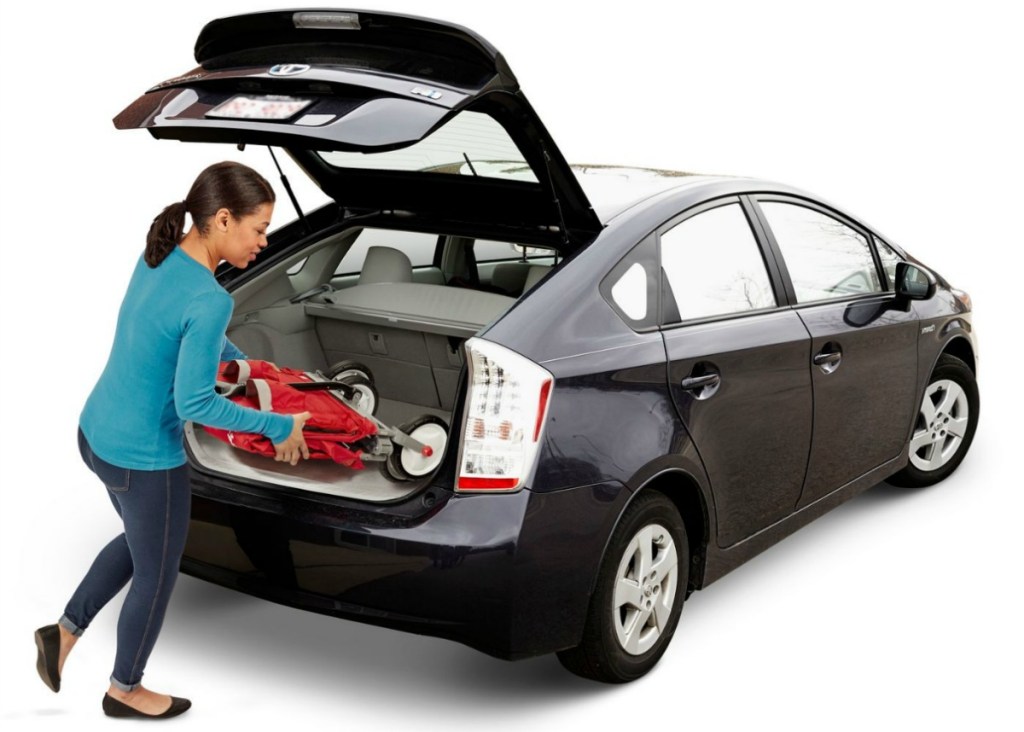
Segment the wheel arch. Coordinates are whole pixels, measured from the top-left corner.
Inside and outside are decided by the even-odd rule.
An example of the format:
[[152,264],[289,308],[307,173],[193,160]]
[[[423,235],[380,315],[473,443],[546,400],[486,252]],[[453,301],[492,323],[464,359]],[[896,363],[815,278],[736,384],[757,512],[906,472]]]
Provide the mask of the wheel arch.
[[946,354],[951,355],[965,362],[973,374],[977,377],[977,367],[975,350],[973,345],[967,337],[963,335],[954,335],[943,347],[932,365],[933,371],[942,355]]
[[[970,405],[973,426],[977,424],[979,404],[976,379],[977,369],[974,343],[969,334],[961,330],[963,326],[957,322],[955,328],[956,332],[945,341],[932,358],[929,370],[923,374],[918,395],[918,405],[922,404],[925,394],[936,372],[940,368],[943,356],[948,355],[963,363],[973,382],[974,401]],[[946,471],[941,465],[931,471],[939,476],[932,477],[922,468],[913,463],[910,450],[916,427],[920,422],[920,405],[909,427],[904,452],[906,459],[898,471],[890,475],[886,480],[893,485],[918,488],[931,485],[943,479],[956,469],[973,440],[974,427],[970,428],[958,458],[954,458],[953,467]]]
[[660,492],[673,502],[678,510],[686,528],[690,560],[687,594],[703,586],[704,570],[708,546],[710,541],[710,517],[705,496],[696,479],[682,471],[669,471],[658,475],[644,486],[643,490]]
[[[601,562],[603,563],[613,536],[627,510],[640,494],[658,492],[670,500],[679,512],[685,526],[690,559],[688,578],[687,595],[704,585],[704,572],[707,560],[707,549],[711,540],[711,516],[708,509],[708,502],[699,480],[686,471],[677,468],[662,471],[650,477],[638,488],[634,490],[620,512],[605,542]],[[590,588],[592,593],[597,579],[595,575]]]

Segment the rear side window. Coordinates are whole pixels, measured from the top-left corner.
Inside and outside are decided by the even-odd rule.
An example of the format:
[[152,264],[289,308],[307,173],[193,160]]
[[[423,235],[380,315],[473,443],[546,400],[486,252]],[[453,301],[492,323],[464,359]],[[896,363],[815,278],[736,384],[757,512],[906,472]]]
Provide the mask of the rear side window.
[[798,302],[803,303],[884,291],[867,239],[857,231],[837,219],[805,206],[775,201],[760,201],[759,205],[763,212],[781,252],[793,284]]
[[663,296],[674,298],[679,321],[774,307],[776,302],[759,246],[744,212],[738,203],[732,203],[691,216],[661,235],[661,260],[670,292]]
[[658,328],[658,307],[659,269],[657,259],[656,236],[651,234],[636,245],[613,267],[600,283],[600,292],[616,313],[634,330],[648,330]]
[[438,235],[428,233],[369,228],[363,230],[339,264],[335,272],[335,276],[357,274],[361,271],[368,249],[372,246],[384,246],[400,250],[408,256],[413,268],[432,265],[438,241]]

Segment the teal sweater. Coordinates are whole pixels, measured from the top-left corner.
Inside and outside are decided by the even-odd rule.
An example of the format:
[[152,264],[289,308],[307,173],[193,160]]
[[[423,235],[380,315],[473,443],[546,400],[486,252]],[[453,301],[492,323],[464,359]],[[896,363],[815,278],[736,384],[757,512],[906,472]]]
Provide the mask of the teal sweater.
[[277,444],[291,435],[293,417],[244,408],[215,393],[214,388],[219,362],[243,355],[224,335],[233,309],[233,300],[209,270],[176,246],[159,266],[151,269],[140,256],[119,312],[113,345],[106,366],[80,414],[79,424],[94,453],[111,464],[131,469],[158,470],[180,466],[186,462],[182,436],[184,419],[231,431],[261,433]]

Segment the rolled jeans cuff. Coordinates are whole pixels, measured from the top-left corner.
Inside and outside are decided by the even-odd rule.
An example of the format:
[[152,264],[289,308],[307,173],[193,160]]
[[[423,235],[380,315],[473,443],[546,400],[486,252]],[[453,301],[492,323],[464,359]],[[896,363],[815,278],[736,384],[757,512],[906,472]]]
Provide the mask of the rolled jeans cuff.
[[118,680],[112,675],[109,680],[113,686],[125,692],[130,692],[141,686],[141,680],[133,684],[126,684]]
[[67,615],[62,615],[58,622],[59,625],[63,627],[74,636],[80,636],[84,633],[84,628],[81,628],[68,618]]

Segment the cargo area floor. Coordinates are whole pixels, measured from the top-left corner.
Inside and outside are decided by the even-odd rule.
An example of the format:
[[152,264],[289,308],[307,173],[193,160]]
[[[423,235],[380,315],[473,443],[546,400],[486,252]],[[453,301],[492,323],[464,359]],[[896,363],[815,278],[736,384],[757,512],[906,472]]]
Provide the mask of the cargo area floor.
[[[352,469],[327,460],[304,460],[295,466],[277,462],[271,457],[256,455],[233,447],[209,435],[205,430],[195,428],[190,421],[185,427],[185,438],[192,455],[206,470],[231,478],[259,483],[275,484],[312,492],[371,502],[389,502],[398,500],[418,490],[422,483],[418,481],[399,483],[388,480],[379,470],[379,462],[364,461],[364,469]],[[376,417],[390,427],[397,427],[424,414],[433,414],[450,423],[451,415],[446,411],[381,398]]]

